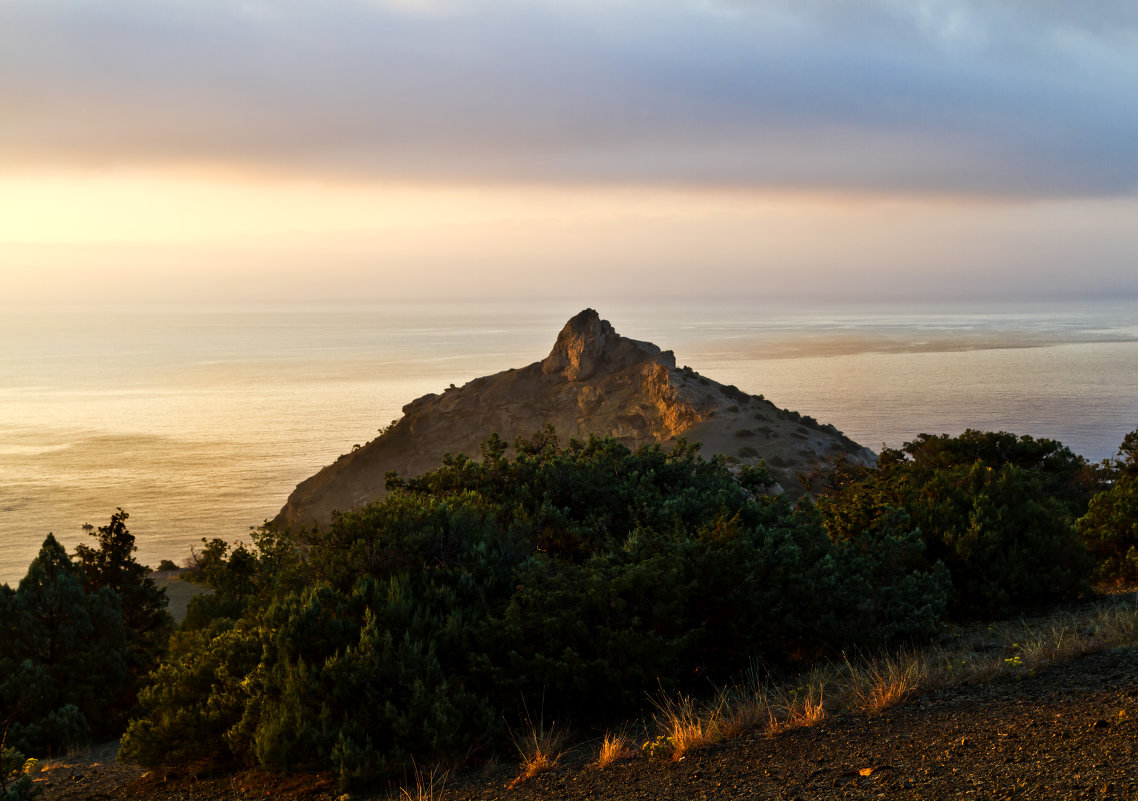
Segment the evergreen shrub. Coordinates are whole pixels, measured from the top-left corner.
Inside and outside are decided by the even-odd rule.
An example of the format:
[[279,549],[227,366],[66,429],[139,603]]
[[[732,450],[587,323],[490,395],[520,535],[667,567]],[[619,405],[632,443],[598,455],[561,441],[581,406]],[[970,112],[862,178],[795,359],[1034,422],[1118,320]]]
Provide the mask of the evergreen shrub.
[[898,450],[884,449],[874,470],[841,463],[825,476],[816,475],[813,485],[827,532],[835,542],[874,542],[879,530],[896,526],[902,512],[910,531],[906,538],[923,542],[923,553],[910,565],[934,569],[939,562],[951,576],[951,612],[958,617],[991,617],[1088,592],[1091,563],[1083,543],[1074,528],[1074,522],[1085,510],[1091,493],[1086,462],[1056,441],[1007,434],[968,430],[958,437],[921,435]]
[[1119,584],[1138,584],[1138,429],[1126,435],[1115,459],[1103,465],[1107,487],[1092,499],[1086,514],[1077,522],[1078,529],[1096,563],[1095,577],[1099,579]]
[[770,477],[748,466],[733,474],[722,460],[703,461],[692,446],[627,448],[613,439],[590,438],[561,447],[551,428],[508,446],[496,436],[485,442],[479,461],[453,455],[438,470],[407,480],[390,477],[386,499],[335,517],[321,530],[259,532],[252,549],[214,546],[202,581],[214,588],[212,621],[188,619],[140,700],[145,714],[131,724],[123,741],[123,754],[149,765],[196,756],[258,764],[275,771],[333,767],[346,787],[372,784],[418,763],[487,753],[508,741],[508,731],[532,709],[541,708],[545,719],[587,726],[641,709],[650,692],[699,689],[759,661],[775,669],[850,643],[854,635],[870,641],[928,635],[939,624],[947,594],[946,579],[909,553],[922,547],[904,532],[882,531],[883,552],[832,544],[817,513],[766,493]]

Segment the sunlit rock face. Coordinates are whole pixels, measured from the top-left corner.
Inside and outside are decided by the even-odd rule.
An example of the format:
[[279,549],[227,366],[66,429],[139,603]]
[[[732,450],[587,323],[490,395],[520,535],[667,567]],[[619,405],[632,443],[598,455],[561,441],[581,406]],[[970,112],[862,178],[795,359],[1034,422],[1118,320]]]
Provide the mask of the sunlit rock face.
[[541,363],[543,375],[558,376],[572,382],[584,381],[598,375],[620,371],[648,361],[665,363],[670,369],[675,367],[674,357],[670,352],[665,354],[654,344],[621,337],[607,320],[602,320],[594,310],[586,309],[568,321],[560,333],[549,356]]
[[831,427],[778,408],[770,402],[703,377],[688,367],[677,368],[674,355],[650,343],[623,337],[593,309],[586,309],[567,321],[548,356],[540,362],[474,380],[461,387],[417,398],[403,408],[404,416],[378,438],[338,460],[298,485],[273,523],[283,527],[326,524],[333,510],[347,511],[385,495],[385,475],[393,470],[406,478],[437,467],[446,453],[480,456],[480,444],[493,432],[508,441],[553,425],[562,441],[594,434],[614,436],[632,448],[650,442],[672,443],[681,438],[700,443],[704,457],[721,454],[731,463],[756,464],[763,459],[789,494],[802,493],[796,476],[835,454],[844,454],[855,461],[872,462],[875,456]]

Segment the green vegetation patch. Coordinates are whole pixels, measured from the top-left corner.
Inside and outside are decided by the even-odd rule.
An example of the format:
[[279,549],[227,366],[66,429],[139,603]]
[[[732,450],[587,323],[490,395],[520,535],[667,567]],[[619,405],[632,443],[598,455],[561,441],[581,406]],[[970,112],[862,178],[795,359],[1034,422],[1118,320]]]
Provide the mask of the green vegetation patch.
[[[232,760],[278,771],[335,766],[345,786],[376,783],[413,765],[501,748],[529,708],[542,708],[546,718],[588,725],[639,711],[652,692],[703,688],[709,678],[725,678],[757,661],[774,668],[851,644],[926,636],[938,626],[947,596],[947,577],[941,570],[910,570],[886,547],[884,557],[829,541],[817,515],[764,492],[772,479],[762,470],[700,459],[693,446],[627,448],[615,440],[594,438],[562,447],[551,429],[516,442],[514,458],[496,436],[484,444],[480,462],[454,455],[439,470],[408,480],[390,477],[391,494],[381,502],[342,515],[321,531],[261,531],[249,548],[211,541],[202,552],[199,577],[214,593],[195,597],[168,656],[140,697],[143,713],[125,732],[123,754],[147,765],[186,759]],[[921,544],[909,540],[895,544],[903,553]]]
[[1091,563],[1084,543],[1074,529],[1075,520],[1086,511],[1094,486],[1086,461],[1055,441],[1005,433],[968,431],[958,437],[922,435],[898,449],[884,449],[875,468],[858,467],[843,461],[810,485],[832,540],[870,544],[883,527],[892,534],[897,527],[905,528],[925,544],[923,563],[945,565],[953,578],[952,613],[958,617],[992,617],[1088,592]]
[[1096,577],[1101,580],[1121,584],[1138,584],[1138,429],[1125,437],[1114,460],[1109,460],[1101,466],[1101,477],[1107,488],[1091,500],[1087,512],[1077,523],[1078,531],[1096,562]]
[[135,540],[124,525],[128,515],[119,509],[108,525],[96,529],[96,547],[80,544],[73,559],[50,533],[15,590],[0,584],[0,735],[5,746],[30,754],[57,754],[95,739],[117,736],[134,706],[138,682],[148,672],[165,649],[172,626],[164,593],[147,577],[150,570],[134,561]]

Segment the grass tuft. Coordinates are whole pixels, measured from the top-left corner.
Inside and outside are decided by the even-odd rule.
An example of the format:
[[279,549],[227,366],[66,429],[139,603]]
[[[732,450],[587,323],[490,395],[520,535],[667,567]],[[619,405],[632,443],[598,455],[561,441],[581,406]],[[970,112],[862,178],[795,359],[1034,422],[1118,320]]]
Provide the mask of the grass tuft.
[[446,781],[449,775],[449,771],[438,772],[438,768],[432,768],[428,774],[416,767],[414,773],[415,785],[414,789],[400,788],[400,798],[406,801],[440,801],[444,797]]
[[606,733],[602,742],[596,763],[597,767],[603,770],[614,763],[634,756],[635,752],[631,738],[623,733]]
[[774,714],[767,728],[768,732],[773,734],[794,729],[812,726],[824,721],[828,715],[825,703],[827,681],[813,672],[802,685],[791,688],[780,688],[775,691],[772,706]]
[[700,705],[690,696],[682,695],[675,697],[662,696],[653,702],[657,708],[656,723],[660,733],[655,742],[647,742],[644,747],[650,755],[659,756],[667,755],[674,761],[679,761],[690,753],[722,740],[724,736],[723,727],[728,696],[722,692],[707,706]]
[[1130,644],[1138,642],[1138,597],[1118,604],[1113,608],[1100,615],[1096,621],[1099,634],[1108,645],[1119,645]]
[[556,765],[563,753],[563,749],[566,739],[566,732],[554,722],[547,727],[542,720],[536,724],[528,720],[526,731],[520,736],[513,734],[514,743],[521,757],[518,776],[509,783],[510,790]]
[[847,660],[848,682],[846,689],[850,708],[872,714],[876,714],[902,703],[923,687],[927,687],[934,668],[926,655],[915,651],[903,651],[896,654],[887,654],[852,663]]

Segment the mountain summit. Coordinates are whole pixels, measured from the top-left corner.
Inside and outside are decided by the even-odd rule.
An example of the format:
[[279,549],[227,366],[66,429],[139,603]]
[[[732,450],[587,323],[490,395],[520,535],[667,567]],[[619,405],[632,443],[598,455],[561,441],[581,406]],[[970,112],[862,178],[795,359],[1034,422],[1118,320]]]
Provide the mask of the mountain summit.
[[403,408],[404,416],[374,440],[337,460],[297,486],[273,522],[281,527],[326,523],[334,510],[347,511],[386,494],[385,475],[393,470],[406,478],[436,468],[446,453],[480,454],[480,443],[495,432],[508,442],[552,424],[562,438],[612,435],[632,447],[651,442],[671,443],[682,437],[700,444],[704,457],[722,453],[730,463],[765,463],[788,493],[800,494],[797,476],[832,454],[845,453],[858,461],[873,461],[873,453],[850,440],[834,427],[777,407],[763,398],[707,379],[688,367],[677,368],[674,354],[649,343],[621,336],[592,309],[585,309],[565,323],[549,355],[540,362],[471,381],[466,385],[416,399]]
[[560,333],[549,356],[541,363],[543,376],[560,376],[570,381],[586,380],[598,374],[626,369],[648,360],[663,361],[671,368],[675,367],[674,355],[670,352],[664,353],[656,345],[619,336],[608,321],[601,319],[594,309],[585,309],[567,322]]

